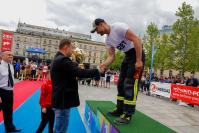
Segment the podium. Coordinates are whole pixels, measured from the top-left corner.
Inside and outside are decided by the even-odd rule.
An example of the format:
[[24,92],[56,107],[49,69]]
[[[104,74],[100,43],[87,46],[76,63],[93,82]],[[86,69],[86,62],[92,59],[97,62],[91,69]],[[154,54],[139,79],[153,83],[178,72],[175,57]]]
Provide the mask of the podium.
[[137,110],[130,123],[126,125],[118,125],[114,123],[115,118],[118,118],[116,117],[107,115],[107,112],[113,110],[116,106],[113,102],[109,101],[97,101],[87,100],[85,106],[85,110],[84,115],[86,122],[87,125],[91,132],[92,133],[176,133],[175,131],[169,128],[155,120],[149,117],[141,112]]

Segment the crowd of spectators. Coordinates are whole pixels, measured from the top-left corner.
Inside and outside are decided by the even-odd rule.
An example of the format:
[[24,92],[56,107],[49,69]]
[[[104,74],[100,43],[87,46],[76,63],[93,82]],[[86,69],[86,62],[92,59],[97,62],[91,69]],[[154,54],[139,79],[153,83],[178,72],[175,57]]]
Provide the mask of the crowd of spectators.
[[49,69],[49,63],[48,65],[45,61],[38,63],[34,61],[23,60],[23,61],[18,60],[14,60],[13,62],[14,70],[14,76],[16,79],[23,80],[35,80],[35,81],[37,80],[42,81],[46,78],[47,72]]

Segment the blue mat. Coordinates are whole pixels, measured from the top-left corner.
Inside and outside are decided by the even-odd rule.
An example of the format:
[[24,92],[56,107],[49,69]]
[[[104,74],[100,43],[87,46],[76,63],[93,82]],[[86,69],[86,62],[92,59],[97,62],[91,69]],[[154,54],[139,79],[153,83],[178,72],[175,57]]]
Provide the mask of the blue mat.
[[[19,133],[35,133],[40,123],[41,119],[41,110],[39,104],[39,102],[40,90],[37,90],[33,95],[14,112],[14,123],[17,128],[21,128],[23,130]],[[68,131],[67,133],[86,133],[86,130],[82,121],[79,113],[77,108],[72,108],[70,113],[70,119]],[[5,123],[1,123],[0,126],[0,133],[5,133],[4,124]],[[48,133],[48,124],[43,132],[44,133]]]

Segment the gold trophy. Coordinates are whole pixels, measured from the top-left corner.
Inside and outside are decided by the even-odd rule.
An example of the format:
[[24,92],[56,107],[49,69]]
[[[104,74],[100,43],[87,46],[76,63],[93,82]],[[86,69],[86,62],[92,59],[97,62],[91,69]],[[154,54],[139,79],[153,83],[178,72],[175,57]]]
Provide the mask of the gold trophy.
[[77,47],[76,47],[74,51],[73,52],[72,56],[71,56],[73,61],[77,63],[78,63],[79,67],[84,68],[83,61],[84,63],[85,58],[85,54],[83,50]]

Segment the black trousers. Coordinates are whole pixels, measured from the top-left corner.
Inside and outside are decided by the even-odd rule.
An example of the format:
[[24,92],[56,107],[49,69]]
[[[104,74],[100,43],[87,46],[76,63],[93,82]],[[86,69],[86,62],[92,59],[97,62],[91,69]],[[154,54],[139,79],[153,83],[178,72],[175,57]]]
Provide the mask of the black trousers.
[[[134,114],[135,113],[135,109],[137,98],[138,91],[139,87],[139,82],[141,78],[142,72],[140,75],[139,79],[134,79],[134,75],[136,71],[135,65],[136,61],[136,53],[134,48],[132,49],[129,50],[129,51],[125,53],[125,57],[121,65],[120,73],[117,87],[118,91],[117,100],[117,108],[130,115]],[[143,65],[144,67],[145,57],[144,52],[142,52],[142,57]],[[143,73],[143,69],[142,67],[142,71]]]
[[15,127],[13,123],[13,90],[7,90],[0,88],[0,96],[2,100],[2,103],[0,104],[0,108],[3,112],[3,116],[4,120],[5,129],[7,132],[14,129]]
[[37,129],[36,133],[42,133],[42,132],[46,126],[49,121],[49,127],[48,125],[49,130],[48,131],[49,133],[53,133],[54,121],[55,117],[54,110],[53,112],[52,108],[47,108],[47,112],[45,113],[44,114],[41,110],[41,117],[42,119],[38,129]]

